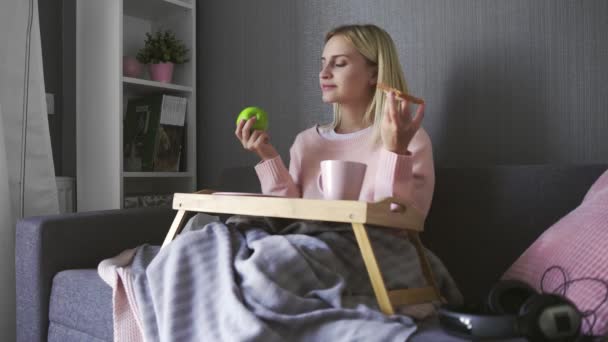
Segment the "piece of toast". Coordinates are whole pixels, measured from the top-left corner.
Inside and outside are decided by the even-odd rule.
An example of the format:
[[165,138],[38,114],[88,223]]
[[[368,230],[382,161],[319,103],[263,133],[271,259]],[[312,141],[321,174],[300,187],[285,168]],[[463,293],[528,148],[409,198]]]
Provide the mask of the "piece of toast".
[[388,86],[381,83],[378,83],[376,87],[379,89],[386,91],[391,91],[395,92],[396,96],[400,98],[405,99],[412,102],[421,105],[419,104],[424,104],[424,100],[402,92],[394,88]]

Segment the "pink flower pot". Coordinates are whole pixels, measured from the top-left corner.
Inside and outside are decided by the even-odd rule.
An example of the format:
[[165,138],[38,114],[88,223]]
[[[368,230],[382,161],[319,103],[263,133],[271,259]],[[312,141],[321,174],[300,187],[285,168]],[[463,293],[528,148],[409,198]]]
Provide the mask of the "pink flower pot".
[[150,76],[152,80],[164,83],[171,83],[172,80],[174,64],[170,62],[165,63],[149,64],[149,70]]
[[142,64],[138,62],[136,58],[131,56],[123,56],[123,75],[129,77],[140,78],[142,74],[143,70],[143,66]]

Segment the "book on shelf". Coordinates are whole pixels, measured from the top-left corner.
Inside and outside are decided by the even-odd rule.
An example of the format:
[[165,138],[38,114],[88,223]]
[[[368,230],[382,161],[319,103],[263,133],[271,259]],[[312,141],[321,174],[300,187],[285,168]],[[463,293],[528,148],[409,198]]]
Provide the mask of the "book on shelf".
[[129,99],[127,105],[124,121],[123,141],[124,171],[138,172],[142,171],[171,172],[180,171],[180,160],[183,154],[185,133],[185,118],[187,103],[186,98],[163,94],[155,94],[142,97]]
[[173,194],[134,194],[125,196],[123,200],[123,206],[125,209],[129,208],[152,207],[172,207]]

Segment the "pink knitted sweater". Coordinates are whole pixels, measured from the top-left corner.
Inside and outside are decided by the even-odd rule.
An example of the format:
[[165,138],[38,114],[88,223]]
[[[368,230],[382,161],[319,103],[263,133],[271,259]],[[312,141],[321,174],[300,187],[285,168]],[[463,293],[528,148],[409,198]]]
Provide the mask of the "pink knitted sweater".
[[343,140],[329,140],[320,135],[316,125],[298,134],[290,150],[290,162],[288,171],[280,156],[259,163],[255,167],[264,194],[315,199],[321,199],[322,195],[317,187],[317,181],[320,171],[320,162],[324,160],[341,160],[361,162],[367,164],[366,174],[363,182],[360,199],[364,201],[376,201],[392,195],[406,203],[410,203],[426,215],[430,207],[434,186],[434,170],[431,141],[427,133],[421,128],[410,143],[409,149],[411,155],[400,155],[384,149],[381,143],[371,143],[372,130],[359,136]]

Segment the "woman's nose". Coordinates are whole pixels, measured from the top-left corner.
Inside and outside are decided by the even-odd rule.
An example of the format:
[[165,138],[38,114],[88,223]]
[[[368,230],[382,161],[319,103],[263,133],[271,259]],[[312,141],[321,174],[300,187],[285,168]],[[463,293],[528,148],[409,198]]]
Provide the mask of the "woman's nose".
[[325,79],[327,79],[331,77],[331,74],[328,69],[328,66],[323,66],[319,74],[320,78]]

